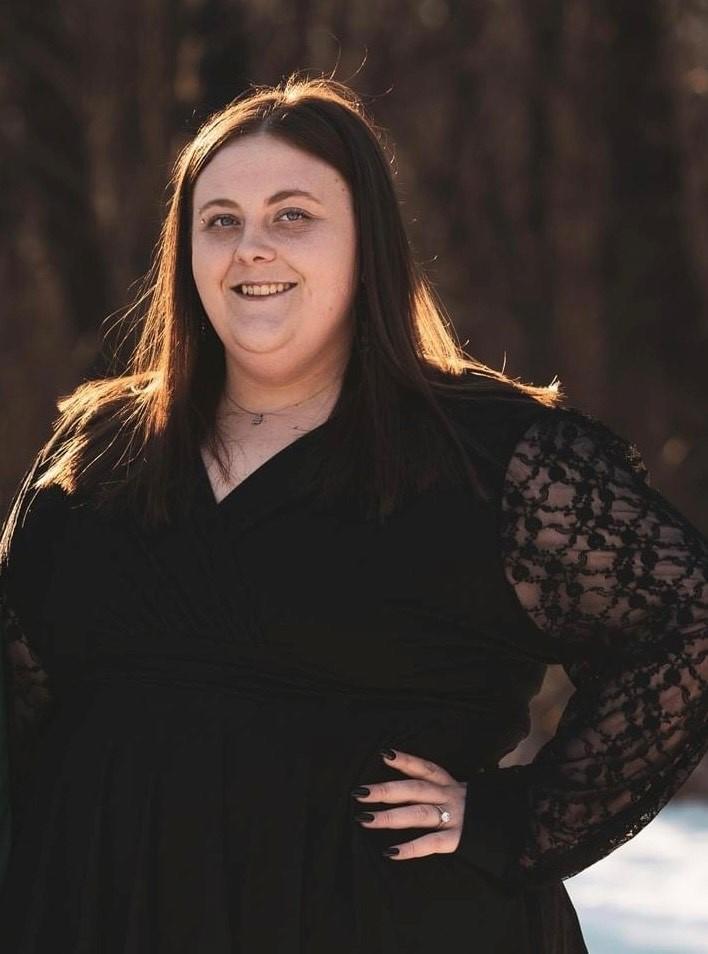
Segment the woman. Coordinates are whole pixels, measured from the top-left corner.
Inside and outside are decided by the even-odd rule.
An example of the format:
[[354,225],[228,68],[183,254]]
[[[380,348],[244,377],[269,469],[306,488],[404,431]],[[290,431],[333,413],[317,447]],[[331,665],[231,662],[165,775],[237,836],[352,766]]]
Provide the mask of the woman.
[[[173,195],[143,300],[148,301],[136,349],[125,372],[85,383],[60,402],[57,426],[16,495],[4,532],[2,583],[13,839],[0,904],[0,935],[15,954],[55,952],[254,954],[422,954],[461,945],[480,954],[577,954],[587,949],[562,880],[602,858],[645,826],[690,774],[706,748],[707,540],[650,485],[637,448],[585,413],[561,404],[559,388],[522,385],[462,353],[410,252],[383,147],[355,95],[335,81],[292,78],[277,88],[254,89],[208,120],[176,160]],[[497,767],[529,730],[528,705],[549,663],[562,663],[577,687],[555,736],[528,766]]]

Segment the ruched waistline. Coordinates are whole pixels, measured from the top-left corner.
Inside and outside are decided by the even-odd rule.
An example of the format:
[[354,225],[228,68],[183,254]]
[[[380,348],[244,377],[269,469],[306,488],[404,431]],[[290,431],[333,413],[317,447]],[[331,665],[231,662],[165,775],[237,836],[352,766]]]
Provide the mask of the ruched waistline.
[[426,707],[456,709],[469,715],[485,716],[496,715],[502,706],[508,720],[508,700],[501,700],[484,686],[468,688],[465,692],[449,693],[434,691],[425,686],[357,686],[323,672],[273,665],[266,668],[261,661],[245,660],[214,661],[208,659],[159,656],[100,655],[85,663],[80,671],[73,670],[65,679],[86,684],[132,682],[182,689],[217,691],[259,701],[272,698],[311,700],[320,703],[327,700],[361,702],[369,706],[379,704],[389,708],[402,707],[406,709]]

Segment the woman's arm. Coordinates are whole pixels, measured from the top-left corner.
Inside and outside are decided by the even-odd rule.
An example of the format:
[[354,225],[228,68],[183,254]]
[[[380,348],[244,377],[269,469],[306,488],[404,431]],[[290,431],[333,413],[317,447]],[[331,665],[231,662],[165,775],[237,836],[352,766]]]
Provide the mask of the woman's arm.
[[535,421],[517,445],[507,471],[502,503],[501,540],[506,576],[521,607],[548,644],[549,635],[557,647],[557,657],[576,687],[553,736],[530,765],[494,769],[472,779],[468,784],[464,826],[458,852],[481,869],[511,885],[548,883],[568,878],[610,853],[645,827],[687,779],[708,747],[708,541],[649,483],[647,471],[636,448],[590,416],[569,408]]
[[53,696],[50,681],[41,661],[41,611],[52,561],[52,552],[58,526],[56,502],[60,493],[56,487],[35,496],[29,507],[24,508],[13,533],[9,548],[0,568],[0,883],[4,875],[9,855],[13,828],[21,809],[19,798],[22,787],[32,768],[36,749],[52,709]]
[[[0,886],[3,880],[9,856],[11,837],[11,813],[9,783],[9,768],[7,748],[8,744],[6,708],[7,704],[5,682],[4,652],[0,652]],[[0,646],[4,646],[4,621],[1,608],[0,611]]]

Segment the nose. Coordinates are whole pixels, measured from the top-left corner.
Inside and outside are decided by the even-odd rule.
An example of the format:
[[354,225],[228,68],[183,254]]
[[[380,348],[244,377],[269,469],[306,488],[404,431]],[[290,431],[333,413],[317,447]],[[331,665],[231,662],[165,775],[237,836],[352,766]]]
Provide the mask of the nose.
[[275,257],[275,253],[272,247],[266,240],[262,233],[254,227],[249,228],[244,228],[235,249],[234,256],[239,262],[246,263],[257,261],[270,261]]

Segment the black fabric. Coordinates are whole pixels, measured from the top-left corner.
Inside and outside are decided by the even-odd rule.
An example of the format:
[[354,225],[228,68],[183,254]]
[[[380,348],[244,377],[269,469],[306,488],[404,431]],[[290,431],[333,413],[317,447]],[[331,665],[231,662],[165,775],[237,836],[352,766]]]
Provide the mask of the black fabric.
[[[530,765],[492,771],[466,805],[466,837],[457,850],[510,883],[539,884],[570,877],[616,849],[649,823],[694,770],[708,746],[708,542],[654,487],[637,448],[592,417],[571,410],[534,422],[519,442],[510,461],[502,499],[501,542],[505,572],[517,598],[540,631],[556,639],[556,655],[576,687],[555,734]],[[490,834],[504,830],[504,839]]]
[[[486,401],[454,411],[471,443],[492,452],[482,465],[492,493],[489,503],[450,483],[419,494],[382,524],[323,508],[313,479],[327,460],[328,422],[295,440],[216,504],[200,457],[194,461],[197,501],[169,529],[147,531],[126,515],[107,520],[55,488],[38,494],[18,531],[1,587],[13,819],[12,846],[0,902],[0,937],[15,954],[67,951],[113,954],[273,954],[428,954],[449,944],[481,954],[582,954],[587,948],[562,880],[598,860],[644,826],[684,781],[706,748],[706,540],[649,485],[637,449],[575,409],[549,409],[531,402]],[[423,834],[423,830],[363,829],[352,817],[360,806],[348,793],[356,785],[403,777],[377,754],[387,744],[432,759],[468,784],[462,839],[455,852],[398,862],[384,858],[379,849]],[[497,767],[529,729],[528,705],[550,663],[562,662],[577,687],[556,735],[529,766]]]

